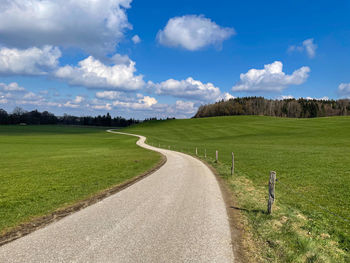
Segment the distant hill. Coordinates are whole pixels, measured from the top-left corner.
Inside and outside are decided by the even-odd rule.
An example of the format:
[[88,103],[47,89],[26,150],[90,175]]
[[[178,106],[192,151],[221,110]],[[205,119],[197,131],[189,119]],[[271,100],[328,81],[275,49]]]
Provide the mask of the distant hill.
[[271,100],[260,97],[245,97],[243,98],[237,98],[226,101],[220,101],[213,104],[209,104],[200,106],[194,118],[221,116],[242,115],[259,115],[279,117],[304,118],[324,117],[331,116],[343,116],[350,115],[350,99],[332,100],[300,99]]

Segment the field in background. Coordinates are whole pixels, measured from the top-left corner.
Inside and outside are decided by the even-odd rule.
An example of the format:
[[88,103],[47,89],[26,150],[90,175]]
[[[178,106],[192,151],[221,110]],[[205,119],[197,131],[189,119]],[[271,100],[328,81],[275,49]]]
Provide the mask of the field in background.
[[160,160],[160,155],[146,150],[135,145],[138,138],[107,133],[105,129],[61,126],[0,126],[0,233],[9,228],[29,220],[34,217],[50,213],[58,208],[64,207],[91,196],[107,188],[121,183],[146,171],[155,166]]
[[[237,208],[242,212],[255,244],[262,250],[259,257],[265,261],[294,262],[350,262],[350,117],[339,117],[308,119],[293,119],[253,116],[235,116],[184,120],[175,120],[150,122],[124,129],[124,131],[147,136],[147,143],[154,145],[194,154],[197,146],[199,156],[204,159],[204,149],[207,153],[207,159],[227,181],[241,206]],[[276,200],[273,214],[270,216],[265,213],[267,204],[267,187],[270,170],[277,171]],[[235,177],[230,177],[231,151],[235,153]],[[219,150],[219,164],[214,164],[215,150]]]

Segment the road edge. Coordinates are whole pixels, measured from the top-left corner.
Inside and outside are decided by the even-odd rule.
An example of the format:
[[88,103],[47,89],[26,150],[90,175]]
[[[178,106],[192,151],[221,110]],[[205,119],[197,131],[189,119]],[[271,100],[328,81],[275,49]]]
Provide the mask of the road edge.
[[[0,247],[4,245],[29,234],[43,228],[48,225],[58,221],[68,216],[85,208],[101,201],[106,198],[123,190],[131,186],[141,180],[149,176],[161,168],[167,161],[166,156],[160,153],[162,159],[152,168],[147,171],[124,182],[106,189],[92,196],[85,199],[79,201],[69,206],[60,208],[46,215],[34,218],[28,222],[23,223],[11,229],[0,235]],[[119,134],[116,132],[110,132],[111,130],[106,131],[115,134]],[[137,137],[136,135],[131,135]],[[139,141],[141,139],[139,136]]]
[[242,216],[239,211],[233,209],[231,208],[237,206],[237,202],[234,198],[234,193],[230,190],[228,185],[225,181],[219,174],[216,169],[207,162],[197,157],[199,156],[189,155],[197,159],[207,166],[211,171],[214,175],[219,186],[224,202],[229,221],[231,236],[232,248],[234,256],[235,263],[246,263],[250,262],[247,254],[248,252],[244,244],[244,226],[242,223]]

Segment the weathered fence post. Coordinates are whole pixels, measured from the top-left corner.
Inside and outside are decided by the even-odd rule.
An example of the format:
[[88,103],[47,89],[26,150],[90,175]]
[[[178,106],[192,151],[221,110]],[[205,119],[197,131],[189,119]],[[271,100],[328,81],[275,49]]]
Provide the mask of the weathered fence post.
[[218,161],[218,151],[216,149],[216,164]]
[[276,177],[276,173],[275,171],[271,171],[270,173],[269,186],[269,195],[268,204],[268,208],[267,210],[268,214],[271,214],[272,210],[272,206],[275,200],[275,187]]
[[231,171],[231,175],[235,174],[234,173],[234,154],[232,151],[232,160]]
[[207,158],[206,149],[205,150],[205,160]]
[[198,156],[198,153],[197,146],[195,152],[196,156]]

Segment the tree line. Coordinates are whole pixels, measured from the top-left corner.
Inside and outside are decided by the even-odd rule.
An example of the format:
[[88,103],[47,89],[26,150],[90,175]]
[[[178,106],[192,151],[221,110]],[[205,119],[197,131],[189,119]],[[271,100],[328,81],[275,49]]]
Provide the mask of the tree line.
[[237,98],[226,101],[220,101],[213,104],[201,105],[193,118],[239,115],[259,115],[279,117],[304,118],[324,117],[331,116],[343,116],[350,115],[350,99],[331,100],[301,99],[292,99],[276,100],[266,99],[262,97],[245,97],[241,98]]
[[105,115],[99,115],[94,117],[90,116],[79,117],[66,114],[62,116],[55,116],[54,114],[47,111],[40,112],[37,110],[30,111],[26,111],[16,106],[12,113],[7,113],[4,109],[0,109],[0,125],[5,124],[17,124],[38,125],[49,124],[53,125],[57,124],[66,125],[78,125],[97,126],[120,127],[126,127],[135,124],[139,123],[141,121],[130,118],[131,119],[126,119],[122,117],[114,117],[113,119],[109,113]]

